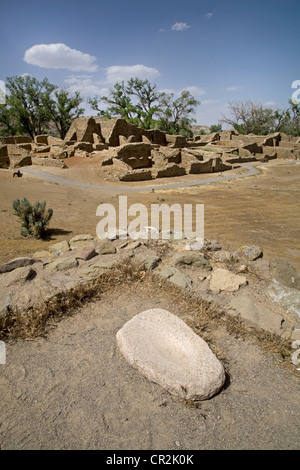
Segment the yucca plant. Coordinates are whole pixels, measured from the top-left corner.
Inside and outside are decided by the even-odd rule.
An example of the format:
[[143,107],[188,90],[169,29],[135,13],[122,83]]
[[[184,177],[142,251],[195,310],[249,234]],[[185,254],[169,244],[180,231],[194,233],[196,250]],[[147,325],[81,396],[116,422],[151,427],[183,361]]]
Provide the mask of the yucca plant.
[[21,219],[21,235],[25,237],[32,236],[39,239],[44,238],[51,218],[53,214],[53,209],[48,209],[46,212],[46,201],[41,202],[37,202],[32,206],[25,196],[21,201],[17,198],[13,203],[14,214]]

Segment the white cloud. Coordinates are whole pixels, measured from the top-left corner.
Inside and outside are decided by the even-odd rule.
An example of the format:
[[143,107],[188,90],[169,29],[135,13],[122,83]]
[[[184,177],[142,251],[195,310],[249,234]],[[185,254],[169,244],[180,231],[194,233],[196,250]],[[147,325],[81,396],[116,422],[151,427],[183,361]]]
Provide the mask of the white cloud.
[[182,91],[188,91],[194,96],[201,96],[205,94],[206,94],[206,92],[200,88],[196,86],[188,86],[190,87],[186,87],[178,92],[181,94]]
[[209,105],[219,103],[219,100],[208,99],[208,100],[201,101],[201,105]]
[[96,95],[103,96],[108,94],[109,90],[107,87],[103,88],[100,83],[102,82],[94,81],[92,76],[86,75],[72,75],[67,78],[64,81],[68,90],[72,93],[75,93],[75,91],[79,91],[82,97],[86,98],[88,97],[92,97]]
[[208,12],[208,13],[204,15],[204,19],[205,18],[208,20],[212,19],[211,18],[214,14],[214,12]]
[[171,29],[177,31],[183,31],[190,28],[192,27],[186,24],[188,23],[180,22],[176,22],[172,27]]
[[96,57],[90,55],[69,47],[67,45],[60,43],[54,44],[38,44],[25,51],[24,62],[41,67],[58,69],[63,68],[72,71],[85,71],[92,72],[96,71],[98,67],[95,63],[96,61]]
[[227,87],[226,90],[227,91],[240,91],[244,88],[241,86],[229,86],[231,87]]
[[142,79],[146,79],[151,80],[161,75],[158,70],[154,68],[151,68],[141,64],[137,65],[129,66],[111,66],[106,69],[106,83],[111,84],[109,83],[114,83],[122,81],[126,81],[130,79],[136,77]]

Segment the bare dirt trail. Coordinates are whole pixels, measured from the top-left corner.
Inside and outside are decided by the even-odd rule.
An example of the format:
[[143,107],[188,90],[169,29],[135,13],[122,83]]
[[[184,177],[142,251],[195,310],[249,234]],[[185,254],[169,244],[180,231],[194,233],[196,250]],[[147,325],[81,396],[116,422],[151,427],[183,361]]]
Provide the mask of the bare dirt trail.
[[299,449],[300,405],[299,379],[288,369],[282,368],[273,356],[265,353],[250,339],[244,341],[227,333],[222,326],[212,333],[212,347],[220,352],[230,377],[225,389],[210,400],[202,402],[198,408],[189,407],[179,399],[170,395],[159,386],[147,380],[127,364],[117,348],[115,336],[124,323],[134,315],[146,309],[156,307],[168,309],[187,321],[192,312],[183,310],[176,299],[143,289],[137,291],[136,286],[85,306],[72,317],[66,318],[52,327],[47,337],[29,341],[19,341],[7,344],[7,365],[0,365],[0,441],[2,449],[98,449],[119,450],[129,449],[140,450],[239,449]]

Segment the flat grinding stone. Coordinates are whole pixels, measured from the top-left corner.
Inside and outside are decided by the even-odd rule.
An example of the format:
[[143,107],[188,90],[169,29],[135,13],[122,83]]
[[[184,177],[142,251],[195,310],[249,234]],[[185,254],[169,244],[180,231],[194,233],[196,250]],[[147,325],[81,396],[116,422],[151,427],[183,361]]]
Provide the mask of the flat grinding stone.
[[221,389],[225,381],[225,372],[223,366],[210,349],[206,342],[201,338],[182,320],[168,311],[160,309],[150,309],[137,315],[127,322],[118,332],[116,336],[118,346],[126,361],[152,382],[157,383],[170,393],[189,400],[204,400],[212,397]]

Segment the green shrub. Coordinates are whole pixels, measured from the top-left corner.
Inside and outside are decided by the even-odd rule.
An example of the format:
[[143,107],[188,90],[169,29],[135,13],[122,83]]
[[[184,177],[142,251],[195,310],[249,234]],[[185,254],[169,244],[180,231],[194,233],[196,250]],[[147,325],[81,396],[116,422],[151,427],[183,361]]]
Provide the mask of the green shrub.
[[53,210],[51,209],[46,210],[46,202],[37,202],[32,206],[26,198],[21,199],[23,200],[16,199],[13,203],[14,214],[21,219],[21,235],[25,237],[32,236],[38,239],[44,238],[51,218],[53,214]]

